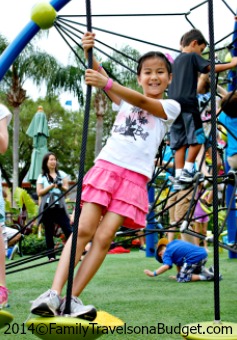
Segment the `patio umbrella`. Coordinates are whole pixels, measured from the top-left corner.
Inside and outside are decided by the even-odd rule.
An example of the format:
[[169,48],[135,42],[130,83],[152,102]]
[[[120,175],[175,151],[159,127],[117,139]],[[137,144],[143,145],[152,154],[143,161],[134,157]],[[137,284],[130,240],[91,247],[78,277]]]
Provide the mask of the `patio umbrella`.
[[38,106],[38,109],[31,122],[26,132],[27,135],[33,138],[33,149],[31,157],[31,162],[29,170],[27,177],[27,180],[31,182],[35,182],[41,172],[42,165],[42,161],[44,156],[48,151],[47,146],[47,139],[49,136],[48,126],[47,119],[42,106]]

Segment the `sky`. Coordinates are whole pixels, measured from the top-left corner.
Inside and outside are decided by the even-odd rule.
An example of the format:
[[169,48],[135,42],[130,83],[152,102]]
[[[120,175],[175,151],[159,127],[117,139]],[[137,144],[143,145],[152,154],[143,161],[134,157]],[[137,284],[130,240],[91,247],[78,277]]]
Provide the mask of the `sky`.
[[[135,0],[91,0],[91,15],[129,14],[129,16],[121,17],[92,17],[92,26],[104,29],[108,31],[165,46],[178,50],[180,38],[184,33],[192,28],[183,15],[176,14],[185,13],[189,13],[188,18],[194,26],[202,31],[207,40],[209,40],[208,17],[208,8],[207,4],[199,6],[204,0]],[[32,0],[7,0],[0,3],[0,33],[4,35],[10,43],[17,36],[30,20],[31,12],[32,7],[40,1]],[[234,27],[234,16],[231,11],[227,8],[222,0],[213,0],[214,12],[214,37],[215,41],[219,41],[233,31]],[[59,61],[65,65],[70,62],[69,56],[70,50],[53,26],[49,31],[48,37],[43,38],[40,43],[40,48],[55,56]],[[157,48],[153,46],[121,37],[114,34],[109,34],[93,29],[96,34],[96,38],[117,49],[129,45],[138,50],[141,54]],[[65,7],[58,12],[59,15],[86,15],[85,0],[72,0]],[[44,96],[44,87],[41,91],[35,90],[31,83],[27,85],[27,94],[35,100],[39,95]],[[70,94],[66,93],[60,96],[62,103],[68,100],[73,100],[73,109],[77,109],[78,105],[75,98]],[[224,0],[236,14],[237,6],[236,0]],[[172,14],[176,15],[150,16],[132,16],[132,14]],[[72,18],[86,24],[86,18]],[[163,52],[168,52],[172,54],[174,52],[168,50],[158,48]],[[221,46],[226,42],[231,42],[231,37],[223,42]],[[107,52],[105,47],[97,46]],[[81,30],[87,30],[82,27]]]

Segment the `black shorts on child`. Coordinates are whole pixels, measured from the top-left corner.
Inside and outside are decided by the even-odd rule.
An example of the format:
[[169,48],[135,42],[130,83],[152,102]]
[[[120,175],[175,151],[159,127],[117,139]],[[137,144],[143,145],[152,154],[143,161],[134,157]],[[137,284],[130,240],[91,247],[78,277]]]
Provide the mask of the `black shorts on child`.
[[171,126],[170,133],[170,145],[171,149],[176,150],[185,145],[205,144],[205,137],[202,125],[202,121],[200,115],[192,113],[181,112],[181,113]]

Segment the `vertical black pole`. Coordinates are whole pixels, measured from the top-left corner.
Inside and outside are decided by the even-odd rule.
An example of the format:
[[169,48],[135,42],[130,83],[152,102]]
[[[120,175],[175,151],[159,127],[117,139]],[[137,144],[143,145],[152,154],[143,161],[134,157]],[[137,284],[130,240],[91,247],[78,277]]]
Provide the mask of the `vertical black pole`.
[[[89,118],[90,109],[91,93],[91,86],[89,84],[87,88],[85,109],[85,113],[83,127],[83,132],[81,149],[80,160],[80,165],[78,177],[77,196],[76,200],[75,215],[74,225],[72,239],[71,254],[70,259],[68,281],[66,297],[66,303],[64,313],[66,315],[70,315],[70,304],[71,300],[74,271],[76,253],[77,243],[78,225],[80,213],[80,206],[82,187],[84,172],[84,168],[86,153],[87,138],[88,134]],[[91,32],[91,15],[90,0],[86,0],[87,25],[87,30]],[[88,53],[88,67],[92,69],[92,49]]]
[[208,3],[209,30],[210,52],[210,61],[211,91],[211,122],[212,128],[211,132],[212,138],[212,154],[213,188],[213,207],[214,245],[214,303],[215,317],[215,321],[220,321],[220,303],[219,280],[219,255],[218,232],[218,185],[217,178],[218,174],[217,163],[217,149],[216,116],[216,99],[215,70],[215,61],[214,38],[214,33],[213,10],[213,1],[209,0]]

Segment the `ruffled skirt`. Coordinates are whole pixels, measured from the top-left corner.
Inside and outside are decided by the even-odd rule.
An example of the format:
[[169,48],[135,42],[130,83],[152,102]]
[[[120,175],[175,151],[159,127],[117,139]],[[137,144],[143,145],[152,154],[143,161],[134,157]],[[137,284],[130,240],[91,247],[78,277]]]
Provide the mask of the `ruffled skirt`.
[[147,187],[148,177],[133,171],[125,169],[109,162],[102,160],[98,160],[94,166],[88,171],[83,180],[82,195],[81,199],[82,203],[85,202],[95,203],[103,206],[103,216],[108,211],[113,212],[124,217],[123,226],[128,228],[137,229],[144,228],[146,224],[146,215],[148,212],[148,198]]

